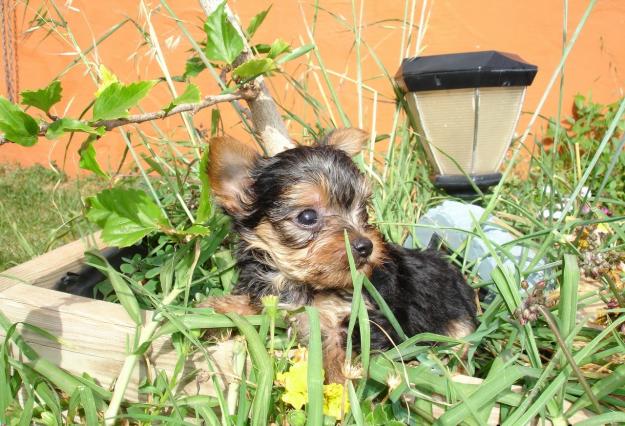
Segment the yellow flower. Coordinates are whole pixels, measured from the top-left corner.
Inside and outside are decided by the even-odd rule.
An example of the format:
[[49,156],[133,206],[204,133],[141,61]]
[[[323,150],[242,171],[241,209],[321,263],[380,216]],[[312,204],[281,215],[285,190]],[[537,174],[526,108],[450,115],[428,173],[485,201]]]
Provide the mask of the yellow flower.
[[281,397],[282,401],[288,404],[294,408],[300,410],[307,402],[307,393],[302,393],[290,391],[286,391]]
[[303,393],[307,392],[307,371],[308,365],[307,361],[302,361],[292,365],[286,373],[279,373],[277,376],[277,381],[284,386],[287,391],[290,391]]
[[[308,386],[307,382],[308,366],[306,349],[302,349],[297,351],[294,355],[295,360],[287,372],[277,374],[276,381],[280,386],[284,387],[285,391],[281,397],[282,401],[299,411],[308,401]],[[341,409],[345,395],[345,390],[342,384],[333,383],[328,385],[323,385],[323,394],[324,398],[323,407],[323,413],[328,416],[331,416],[337,419],[341,419]],[[349,412],[349,403],[346,398],[344,408],[345,412]]]
[[345,395],[345,390],[343,384],[334,383],[323,386],[324,401],[323,408],[323,413],[328,416],[331,416],[337,419],[341,419],[341,409],[344,397],[345,397],[345,414],[350,410],[349,402]]
[[285,388],[285,392],[282,396],[283,401],[297,409],[301,409],[303,405],[307,402],[307,371],[308,365],[307,361],[301,361],[292,365],[286,373],[278,373],[276,378],[277,382]]

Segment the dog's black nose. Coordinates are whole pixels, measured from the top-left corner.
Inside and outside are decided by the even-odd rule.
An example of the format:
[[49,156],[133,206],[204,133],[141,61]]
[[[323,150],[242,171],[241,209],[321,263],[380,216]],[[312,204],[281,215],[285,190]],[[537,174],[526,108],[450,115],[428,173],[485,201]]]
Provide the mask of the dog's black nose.
[[356,253],[358,255],[362,258],[367,258],[371,254],[373,249],[373,245],[372,241],[367,238],[363,237],[358,237],[351,242],[351,246]]

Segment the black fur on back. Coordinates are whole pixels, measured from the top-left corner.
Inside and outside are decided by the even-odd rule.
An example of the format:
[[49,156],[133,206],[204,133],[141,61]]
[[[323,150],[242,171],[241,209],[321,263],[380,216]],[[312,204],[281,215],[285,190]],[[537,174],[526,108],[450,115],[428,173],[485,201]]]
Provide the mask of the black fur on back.
[[[407,249],[394,244],[386,244],[388,259],[381,268],[375,268],[370,280],[394,314],[406,335],[411,336],[425,332],[447,334],[447,325],[453,321],[464,321],[475,324],[476,309],[473,290],[467,284],[458,269],[443,258],[440,252],[433,250],[419,250]],[[370,320],[381,326],[371,325],[371,348],[376,349],[387,349],[391,346],[385,331],[397,344],[399,338],[388,321],[379,310],[369,310]]]

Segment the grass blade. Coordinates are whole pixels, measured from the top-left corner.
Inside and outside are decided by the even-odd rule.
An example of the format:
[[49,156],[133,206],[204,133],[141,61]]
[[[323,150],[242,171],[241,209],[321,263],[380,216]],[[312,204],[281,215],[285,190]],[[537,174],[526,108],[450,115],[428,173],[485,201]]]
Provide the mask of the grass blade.
[[87,263],[95,267],[105,273],[109,280],[120,302],[128,314],[135,323],[140,326],[143,322],[141,315],[141,311],[137,299],[134,294],[129,285],[120,273],[111,266],[105,257],[95,252],[87,252],[85,254]]
[[612,424],[625,424],[625,413],[621,412],[610,412],[612,413],[601,414],[580,422],[575,425],[579,426],[590,426]]
[[476,412],[485,407],[491,406],[497,399],[500,393],[509,389],[515,383],[522,378],[526,376],[527,371],[516,366],[510,366],[501,370],[496,376],[487,378],[472,394],[467,397],[465,401],[448,410],[438,419],[438,423],[442,425],[455,425],[460,423],[470,415],[472,407]]
[[363,415],[360,404],[360,399],[354,388],[352,381],[348,379],[347,383],[349,399],[350,403],[351,413],[355,421],[358,426],[364,426],[365,424]]
[[92,392],[89,388],[83,387],[79,388],[81,402],[85,415],[86,425],[94,425],[99,423],[95,400]]
[[318,311],[315,307],[306,306],[305,310],[308,316],[310,334],[309,335],[308,358],[308,370],[307,374],[308,392],[307,417],[307,425],[318,425],[323,423],[323,379],[321,330]]
[[571,331],[575,328],[577,305],[578,305],[578,286],[580,278],[580,272],[575,255],[567,254],[564,257],[564,268],[560,293],[560,299],[558,307],[558,314],[562,333],[565,340]]
[[263,426],[267,424],[268,417],[271,406],[271,397],[274,374],[271,360],[259,335],[251,324],[245,318],[233,313],[228,313],[227,315],[233,322],[246,339],[248,343],[248,347],[253,363],[257,370],[257,384],[256,393],[252,405],[252,416],[251,425]]
[[[596,382],[592,387],[592,392],[599,400],[605,396],[619,389],[623,389],[625,386],[625,365],[621,365],[616,368],[613,371],[610,375]],[[573,404],[565,414],[567,418],[571,416],[581,409],[592,404],[586,393]]]
[[22,412],[19,421],[18,426],[28,426],[32,424],[32,420],[34,404],[34,398],[31,394],[28,398],[24,404]]

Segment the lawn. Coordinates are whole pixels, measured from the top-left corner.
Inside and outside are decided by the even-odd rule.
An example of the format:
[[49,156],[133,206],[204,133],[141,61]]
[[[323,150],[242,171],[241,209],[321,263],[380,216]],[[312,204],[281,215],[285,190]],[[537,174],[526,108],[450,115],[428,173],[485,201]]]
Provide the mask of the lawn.
[[81,219],[84,206],[83,197],[92,193],[103,187],[103,183],[92,177],[69,179],[64,175],[42,166],[36,166],[25,168],[9,164],[0,164],[0,247],[0,270],[4,270],[61,245],[79,238],[88,228]]

